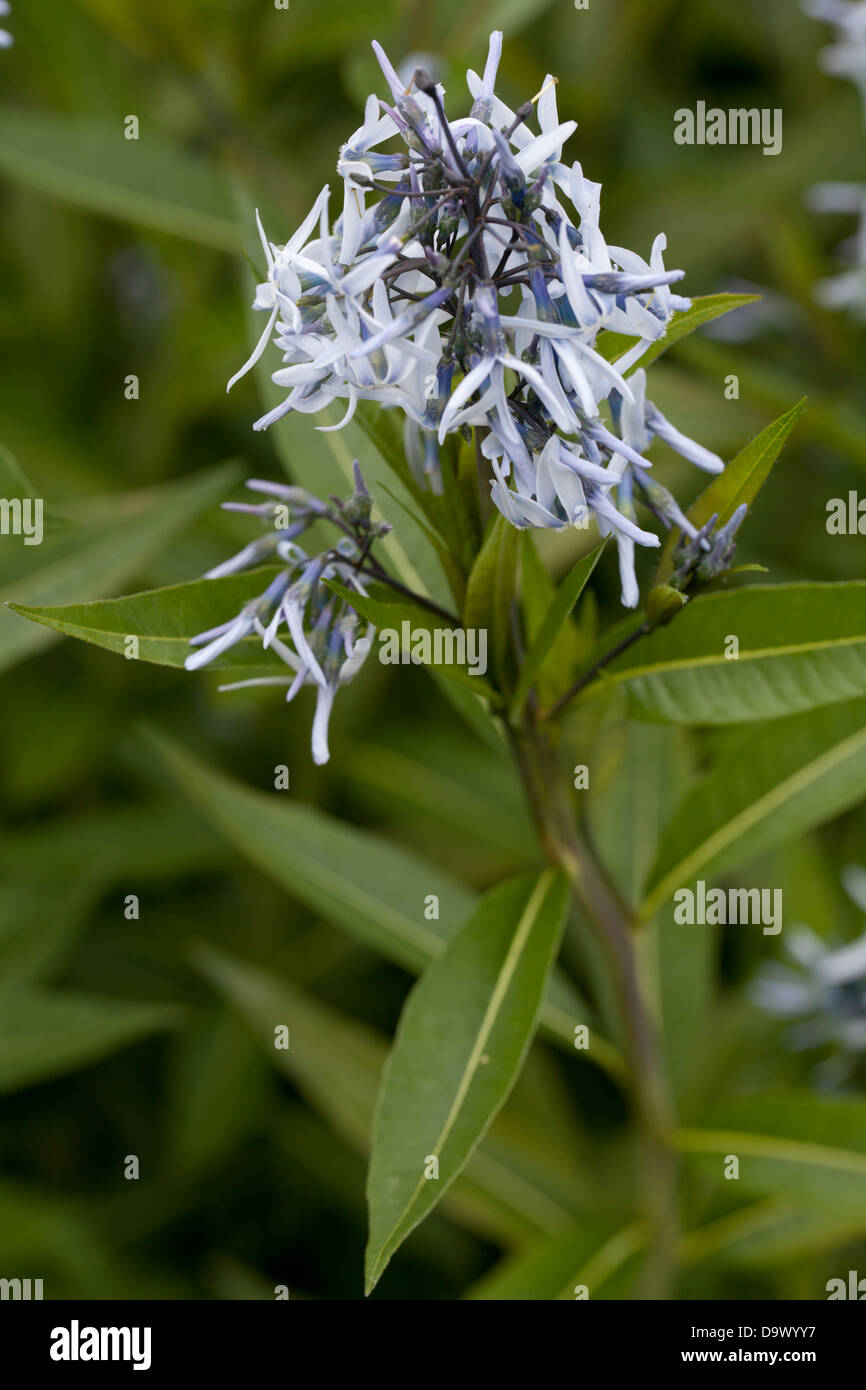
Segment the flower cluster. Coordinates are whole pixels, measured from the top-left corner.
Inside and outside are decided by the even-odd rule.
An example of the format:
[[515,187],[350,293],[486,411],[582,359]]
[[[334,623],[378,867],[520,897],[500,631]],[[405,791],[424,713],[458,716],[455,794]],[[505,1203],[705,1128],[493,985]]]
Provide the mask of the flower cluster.
[[[695,539],[694,529],[666,490],[651,480],[646,452],[655,436],[707,472],[721,471],[722,460],[679,432],[647,397],[644,371],[626,374],[665,332],[674,312],[690,304],[670,289],[683,272],[664,268],[665,237],[657,236],[648,260],[627,249],[607,244],[600,228],[600,185],[587,180],[579,163],[563,164],[563,146],[577,124],[558,120],[555,79],[548,77],[537,97],[512,112],[494,93],[503,35],[495,32],[483,76],[467,73],[472,105],[467,117],[446,118],[443,88],[418,68],[407,88],[378,44],[373,44],[391,99],[368,98],[363,123],[342,148],[337,169],[343,185],[342,210],[332,223],[330,189],[325,186],[304,222],[282,248],[270,243],[259,225],[268,272],[254,302],[269,318],[256,349],[229,386],[258,360],[273,335],[285,363],[272,378],[288,392],[283,402],[255,423],[260,430],[292,411],[317,414],[337,401],[346,406],[337,430],[349,422],[362,399],[400,409],[405,416],[407,457],[420,482],[441,491],[441,451],[449,435],[475,436],[495,507],[517,528],[596,525],[617,539],[624,604],[638,604],[634,546],[658,546],[659,537],[638,524],[634,502],[645,499],[658,519]],[[633,340],[627,350],[611,362],[608,332]],[[537,107],[538,132],[529,128]]]
[[[815,287],[815,297],[823,306],[832,310],[850,309],[858,318],[866,319],[866,186],[855,183],[820,183],[810,190],[807,201],[813,211],[854,215],[857,220],[857,230],[853,238],[839,249],[851,265],[839,274],[820,280]],[[851,80],[857,87],[866,111],[866,0],[805,0],[804,7],[809,14],[833,25],[836,31],[835,42],[824,49],[820,56],[821,65],[828,73]]]
[[[267,495],[264,503],[224,503],[224,508],[260,516],[268,531],[204,577],[214,579],[278,561],[282,567],[263,594],[246,604],[240,613],[215,628],[195,636],[190,643],[198,649],[185,660],[187,670],[201,669],[245,638],[257,634],[265,650],[274,654],[292,673],[262,676],[221,686],[221,691],[258,686],[288,686],[286,699],[291,701],[304,684],[313,685],[318,692],[312,733],[312,754],[317,765],[329,761],[328,730],[331,709],[336,691],[360,670],[372,645],[373,629],[367,626],[362,634],[356,612],[325,583],[332,579],[361,594],[366,592],[362,575],[378,578],[382,574],[370,552],[375,541],[389,530],[388,524],[371,522],[371,500],[356,463],[354,495],[346,505],[333,498],[326,503],[301,488],[253,479],[246,483],[252,491]],[[343,533],[334,547],[310,557],[296,541],[315,521],[331,522]]]
[[[827,1058],[814,1070],[816,1084],[829,1090],[850,1080],[859,1066],[866,1062],[866,933],[846,944],[829,945],[807,927],[798,927],[786,937],[790,966],[771,961],[760,973],[752,991],[755,1002],[767,1012],[777,1017],[796,1021],[787,1031],[786,1039],[792,1050],[803,1051],[824,1047],[829,1050]],[[842,876],[845,887],[857,906],[866,911],[866,869],[851,865]]]
[[[11,47],[14,41],[13,37],[5,28],[0,28],[0,48],[6,48]],[[0,0],[0,17],[6,18],[11,14],[11,6],[8,0]]]

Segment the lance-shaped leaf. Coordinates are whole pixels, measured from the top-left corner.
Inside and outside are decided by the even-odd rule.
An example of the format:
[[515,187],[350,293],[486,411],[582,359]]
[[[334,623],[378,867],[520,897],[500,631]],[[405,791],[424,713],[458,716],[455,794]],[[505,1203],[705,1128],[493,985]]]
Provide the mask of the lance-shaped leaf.
[[[535,539],[531,530],[526,530],[521,535],[521,601],[527,646],[535,642],[556,595],[556,588],[539,556]],[[555,700],[578,668],[578,664],[592,645],[586,624],[583,631],[575,623],[566,623],[561,628],[535,680],[535,686],[541,707],[545,708]]]
[[47,991],[32,988],[20,990],[4,999],[0,1027],[0,1093],[4,1094],[72,1071],[103,1058],[141,1038],[176,1024],[181,1016],[176,1008],[154,1004],[134,1004],[80,993]]
[[580,559],[563,580],[556,591],[535,638],[526,655],[511,703],[511,715],[513,719],[519,715],[526,698],[592,573],[604,547],[603,543]]
[[[672,346],[705,324],[736,309],[760,300],[761,296],[752,294],[719,293],[711,295],[695,297],[690,308],[674,315],[663,337],[650,346],[637,365],[645,367],[657,359]],[[604,330],[598,337],[595,347],[607,360],[614,361],[634,345],[634,339]]]
[[657,630],[615,661],[589,689],[597,692],[603,680],[625,687],[632,715],[652,721],[700,725],[723,724],[769,719],[866,694],[866,581],[843,583],[797,583],[750,587],[705,596],[690,603],[669,626]]
[[[197,964],[253,1031],[269,1063],[292,1080],[309,1104],[354,1151],[367,1155],[372,1138],[373,1118],[382,1069],[388,1053],[388,1039],[366,1024],[340,1013],[282,977],[208,947],[198,947],[195,953]],[[448,1213],[488,1238],[509,1241],[556,1230],[575,1215],[581,1184],[579,1161],[559,1135],[548,1135],[548,1143],[537,1149],[517,1092],[506,1110],[497,1120],[446,1199]],[[274,1048],[274,1029],[281,1025],[289,1030],[288,1048]]]
[[507,522],[503,516],[497,514],[471,570],[467,583],[463,617],[465,628],[478,632],[486,632],[493,669],[502,676],[511,623],[511,605],[514,594],[518,552],[519,532]]
[[373,1289],[395,1251],[456,1178],[511,1090],[534,1034],[546,983],[563,927],[567,900],[565,876],[548,869],[539,877],[522,877],[493,889],[421,979],[407,1001],[384,1076],[376,1117],[368,1190],[370,1233],[366,1261],[366,1291]]
[[123,140],[116,121],[73,119],[67,114],[6,109],[0,112],[0,168],[6,175],[40,191],[94,212],[177,235],[210,247],[236,252],[241,244],[228,181],[219,169],[169,144],[150,131],[145,140]]
[[0,888],[0,1001],[7,999],[24,986],[45,981],[57,970],[67,956],[97,897],[98,874],[93,872],[71,879],[58,873],[52,863],[50,873],[44,861],[39,875],[4,875]]
[[[165,548],[180,530],[225,495],[239,474],[236,464],[229,464],[148,491],[117,495],[91,506],[93,521],[46,539],[41,546],[14,552],[7,565],[0,562],[0,583],[6,603],[32,607],[54,604],[59,600],[78,602],[118,588]],[[46,625],[24,623],[13,612],[0,608],[0,668],[6,667],[51,643],[52,635]]]
[[829,1099],[794,1090],[778,1090],[720,1103],[713,1111],[713,1129],[686,1129],[674,1137],[678,1148],[707,1175],[724,1183],[722,1157],[734,1154],[739,1160],[739,1182],[744,1191],[793,1200],[811,1210],[842,1213],[848,1218],[866,1218],[866,1104],[860,1099]]
[[686,796],[663,833],[661,849],[650,876],[642,912],[649,917],[678,889],[688,887],[699,877],[716,875],[775,847],[840,813],[866,796],[866,700],[857,700],[781,720],[753,732],[724,757],[719,766]]
[[479,1301],[573,1301],[577,1298],[623,1297],[623,1288],[610,1289],[604,1287],[628,1265],[633,1272],[633,1259],[645,1248],[648,1233],[644,1223],[635,1222],[617,1229],[612,1220],[597,1217],[573,1224],[555,1238],[540,1241],[502,1261],[466,1294],[467,1299]]
[[420,741],[413,730],[404,736],[392,730],[387,743],[356,740],[340,759],[340,769],[359,791],[367,790],[378,814],[403,815],[404,806],[439,826],[447,826],[473,842],[497,850],[509,858],[514,872],[535,867],[542,861],[537,838],[513,765],[479,742],[433,726]]
[[[739,1266],[755,1266],[779,1269],[780,1264],[796,1261],[861,1240],[866,1232],[866,1210],[855,1208],[851,1211],[811,1209],[807,1203],[798,1204],[791,1196],[767,1196],[684,1236],[680,1253],[681,1263],[688,1264],[710,1261]],[[718,1158],[709,1162],[719,1164]]]
[[[755,437],[713,480],[687,511],[687,516],[698,530],[714,515],[718,514],[718,526],[724,525],[741,504],[750,505],[768,477],[797,420],[807,405],[805,397]],[[670,532],[661,557],[655,584],[667,583],[673,568],[673,552],[682,534],[677,527]]]
[[88,864],[100,887],[143,879],[148,882],[196,872],[211,872],[224,862],[224,846],[219,836],[206,824],[191,820],[186,806],[168,806],[164,797],[151,805],[109,801],[92,810],[78,808],[55,816],[45,817],[4,834],[0,842],[0,876],[22,873],[40,876],[50,864],[52,872],[66,878],[80,874],[81,864]]
[[[163,735],[146,729],[147,738],[187,794],[238,851],[292,895],[384,957],[415,974],[441,953],[450,935],[476,904],[475,894],[446,871],[413,852],[307,805],[292,805],[215,772]],[[588,1007],[565,976],[558,973],[551,982],[541,1018],[546,1034],[575,1056],[591,1060],[618,1076],[622,1059],[613,1047],[593,1031],[590,1051],[574,1051],[574,1027],[593,1023]],[[427,919],[423,908],[428,895],[437,897],[439,917]]]
[[[23,504],[26,499],[37,500],[37,491],[18,463],[17,459],[4,445],[0,444],[0,497],[7,499],[19,498]],[[42,511],[42,529],[44,536],[56,531],[66,529],[71,524],[63,514],[45,505],[44,499],[40,499]],[[18,540],[23,547],[27,542],[27,538],[23,533]],[[31,511],[31,525],[36,516]]]
[[[360,938],[364,943],[410,970],[422,968],[472,907],[475,895],[448,873],[414,853],[311,807],[264,794],[215,772],[160,734],[148,729],[147,738],[186,792],[241,853],[316,912]],[[439,919],[425,918],[425,898],[432,893],[438,900]]]
[[[270,566],[216,579],[200,579],[112,600],[97,600],[89,603],[49,606],[9,605],[19,614],[59,632],[124,655],[129,649],[129,636],[137,638],[137,660],[180,668],[195,649],[190,646],[190,638],[236,616],[244,604],[262,594],[280,570]],[[230,668],[255,669],[257,674],[287,672],[283,663],[263,649],[261,638],[255,635],[245,638],[213,662],[209,669]]]
[[611,723],[597,733],[592,760],[598,771],[597,785],[590,788],[588,800],[588,820],[593,840],[613,882],[629,903],[639,904],[647,877],[657,856],[661,829],[681,800],[691,779],[690,738],[681,728],[630,721]]

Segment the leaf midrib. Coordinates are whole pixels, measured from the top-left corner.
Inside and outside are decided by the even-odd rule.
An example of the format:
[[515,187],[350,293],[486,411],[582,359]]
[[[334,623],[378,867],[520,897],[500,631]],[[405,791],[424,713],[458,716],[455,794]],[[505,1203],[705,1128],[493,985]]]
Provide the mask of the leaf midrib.
[[651,917],[667,895],[672,885],[679,881],[689,882],[692,868],[711,861],[717,853],[726,848],[745,832],[780,806],[790,797],[807,787],[850,755],[866,745],[866,727],[835,745],[779,783],[769,792],[748,805],[672,867],[645,900],[641,909],[641,916]]
[[[502,965],[472,1049],[468,1058],[453,1101],[431,1154],[438,1158],[457,1120],[460,1110],[480,1065],[480,1060],[498,1016],[504,998],[538,914],[555,876],[554,869],[548,869],[540,877],[527,902]],[[378,1277],[394,1237],[404,1224],[427,1180],[422,1176],[387,1238],[380,1244],[378,1256],[371,1275],[371,1280]]]
[[[812,641],[806,643],[760,648],[744,651],[740,648],[738,657],[734,659],[725,657],[723,653],[714,653],[703,656],[693,656],[674,659],[609,672],[602,678],[605,682],[618,683],[644,676],[663,675],[674,670],[721,666],[733,668],[743,661],[750,661],[779,658],[862,644],[866,645],[866,633],[849,637]],[[599,682],[595,682],[589,689],[597,688]]]
[[682,1151],[694,1153],[725,1151],[738,1152],[754,1157],[818,1166],[841,1172],[848,1172],[866,1177],[866,1155],[822,1144],[770,1135],[724,1130],[687,1129],[678,1131],[673,1135],[673,1141]]

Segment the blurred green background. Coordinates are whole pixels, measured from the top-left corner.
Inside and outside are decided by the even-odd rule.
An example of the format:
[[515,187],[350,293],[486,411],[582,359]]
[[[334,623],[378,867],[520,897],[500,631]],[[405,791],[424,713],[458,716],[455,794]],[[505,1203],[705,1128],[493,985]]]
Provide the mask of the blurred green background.
[[[191,579],[241,546],[251,528],[217,508],[244,475],[282,476],[274,439],[250,430],[260,408],[251,376],[226,397],[225,382],[247,356],[249,282],[238,228],[248,192],[266,210],[270,238],[284,242],[334,169],[337,149],[360,122],[365,94],[382,88],[368,43],[377,36],[397,62],[410,53],[437,54],[452,116],[468,108],[464,68],[482,69],[490,28],[506,30],[498,90],[515,107],[557,72],[560,114],[580,122],[566,155],[601,183],[605,237],[647,255],[654,234],[668,233],[667,265],[686,268],[685,293],[758,287],[764,306],[731,316],[729,333],[691,337],[652,369],[651,395],[681,429],[726,457],[804,394],[810,406],[749,520],[737,558],[768,565],[772,580],[860,577],[863,538],[826,535],[826,500],[866,486],[865,330],[814,305],[813,281],[836,270],[836,243],[854,230],[844,218],[807,213],[803,194],[817,180],[863,177],[866,139],[856,91],[817,67],[826,32],[788,0],[594,0],[581,12],[568,0],[293,0],[286,11],[265,0],[19,0],[10,22],[16,45],[0,57],[0,197],[2,201],[0,439],[45,502],[51,525],[41,548],[0,537],[2,597],[60,604]],[[184,676],[69,641],[0,612],[3,837],[0,841],[0,1276],[44,1277],[46,1297],[271,1298],[276,1284],[300,1298],[360,1298],[365,1146],[377,1070],[411,977],[292,891],[295,868],[239,805],[219,818],[187,799],[183,767],[157,753],[140,726],[149,725],[278,804],[310,804],[422,855],[416,892],[479,890],[538,857],[510,768],[468,730],[421,671],[370,664],[335,706],[329,767],[310,764],[306,694],[288,712],[276,695],[217,695],[217,675]],[[456,1298],[506,1251],[615,1200],[623,1103],[602,1070],[540,1044],[479,1165],[393,1262],[376,1298]],[[866,1246],[848,1231],[804,1245],[797,1261],[761,1242],[687,1269],[681,1297],[814,1297],[826,1279],[866,1261]],[[859,919],[836,885],[841,865],[864,861],[862,807],[765,864],[753,881],[782,885],[796,915],[824,934],[855,935]],[[675,145],[673,112],[700,99],[714,105],[783,108],[784,152]],[[749,1013],[751,1054],[725,1053],[726,1069],[805,1083],[809,1064],[784,1052],[776,1030]],[[735,999],[773,941],[731,932],[709,967],[724,999]],[[307,1046],[282,1055],[256,1029],[276,1008],[302,1023]],[[616,569],[607,558],[596,587],[603,618],[617,617]],[[702,479],[670,458],[664,480],[690,502]],[[636,782],[630,808],[637,822],[660,814]],[[283,462],[312,445],[301,432],[284,435]],[[276,765],[290,768],[291,792],[274,791]],[[324,836],[320,874],[341,863]],[[594,792],[599,825],[606,816],[604,776]],[[4,454],[4,495],[13,495],[14,464]],[[138,116],[140,140],[123,139],[127,116]],[[727,374],[739,376],[739,399],[724,398]],[[128,1155],[141,1161],[138,1181],[123,1176]],[[129,374],[139,377],[139,399],[124,397]],[[610,764],[627,755],[613,737]]]

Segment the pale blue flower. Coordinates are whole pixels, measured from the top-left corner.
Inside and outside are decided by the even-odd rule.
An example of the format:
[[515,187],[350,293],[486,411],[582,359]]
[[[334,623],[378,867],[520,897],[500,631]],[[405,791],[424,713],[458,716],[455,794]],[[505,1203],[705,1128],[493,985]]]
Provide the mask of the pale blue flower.
[[[369,653],[374,631],[368,624],[361,635],[361,621],[355,611],[326,585],[332,579],[358,593],[365,593],[362,565],[371,539],[389,529],[381,525],[371,528],[368,508],[362,505],[354,527],[345,519],[354,513],[338,504],[327,504],[301,488],[252,480],[246,485],[254,491],[267,493],[272,501],[251,508],[246,504],[224,504],[230,509],[252,511],[266,521],[272,519],[278,504],[289,504],[294,518],[290,525],[266,535],[208,573],[207,578],[217,578],[276,561],[284,566],[260,596],[247,603],[238,615],[190,640],[196,649],[185,661],[186,670],[202,669],[246,639],[257,637],[265,651],[290,671],[290,675],[273,674],[219,686],[224,691],[261,686],[285,686],[290,702],[304,685],[313,685],[318,693],[312,731],[312,755],[317,765],[329,761],[328,730],[331,709],[337,690],[357,673]],[[331,550],[310,557],[294,540],[315,520],[332,520],[356,535],[344,534]],[[359,471],[355,464],[356,491],[354,501],[370,502]],[[285,628],[286,641],[279,633]]]
[[[767,963],[758,974],[752,988],[752,999],[765,1011],[790,1023],[783,1039],[792,1050],[805,1051],[823,1048],[828,1055],[813,1071],[814,1080],[821,1088],[832,1088],[846,1083],[866,1060],[866,933],[846,943],[825,941],[806,926],[798,926],[786,934],[787,965],[776,961]],[[843,875],[844,886],[861,910],[866,910],[866,871],[860,866],[848,866]]]
[[[407,82],[378,43],[372,44],[390,94],[388,100],[367,99],[363,123],[342,146],[337,169],[345,187],[341,215],[331,226],[325,188],[302,226],[281,250],[262,237],[269,277],[257,290],[255,307],[269,314],[267,327],[244,371],[254,364],[272,336],[284,359],[272,379],[289,394],[254,425],[263,429],[293,411],[315,414],[342,400],[346,409],[333,429],[344,428],[363,399],[403,411],[408,464],[418,480],[441,492],[440,450],[450,436],[476,430],[483,459],[489,461],[492,502],[514,526],[551,527],[596,523],[603,534],[616,533],[624,576],[623,601],[636,604],[633,546],[658,545],[658,537],[638,524],[634,510],[632,467],[646,479],[646,450],[655,436],[709,472],[723,467],[719,458],[683,434],[646,399],[642,372],[627,377],[677,312],[690,304],[671,290],[683,273],[664,266],[665,237],[657,235],[648,258],[606,243],[600,224],[600,185],[587,179],[580,163],[563,163],[564,147],[577,125],[558,116],[555,79],[548,76],[537,96],[514,113],[494,93],[503,36],[493,33],[483,75],[467,74],[472,105],[468,116],[448,118],[444,88],[419,68]],[[632,341],[614,362],[598,349],[599,335],[610,331]],[[682,515],[671,499],[661,513],[666,524]]]

